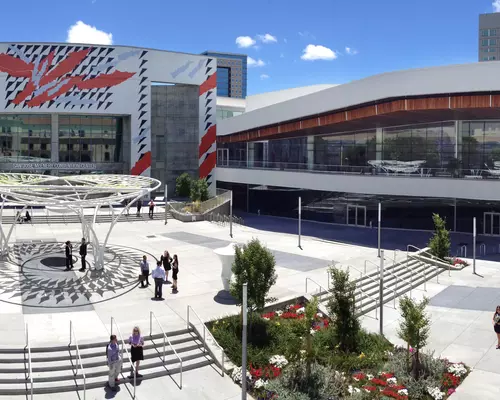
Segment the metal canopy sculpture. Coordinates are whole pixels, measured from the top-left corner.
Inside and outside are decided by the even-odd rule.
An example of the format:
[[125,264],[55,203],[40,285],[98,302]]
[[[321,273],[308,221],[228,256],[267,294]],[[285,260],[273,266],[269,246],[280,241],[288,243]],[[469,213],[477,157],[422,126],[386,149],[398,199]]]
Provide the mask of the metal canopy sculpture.
[[[3,200],[0,211],[0,247],[3,256],[9,251],[9,240],[15,225],[17,221],[17,217],[6,236],[1,224],[5,203],[23,204],[22,213],[30,206],[44,206],[62,212],[75,212],[80,218],[82,225],[82,236],[87,238],[92,250],[96,269],[102,269],[104,265],[104,251],[113,227],[125,211],[135,202],[160,187],[161,182],[152,178],[140,176],[118,175],[79,175],[59,177],[55,176],[17,173],[0,173],[0,194]],[[93,227],[95,223],[99,209],[102,205],[111,207],[113,217],[108,231],[102,245],[100,243]],[[94,207],[94,213],[91,223],[85,219],[84,208]],[[112,205],[125,200],[129,200],[125,206],[116,215]]]

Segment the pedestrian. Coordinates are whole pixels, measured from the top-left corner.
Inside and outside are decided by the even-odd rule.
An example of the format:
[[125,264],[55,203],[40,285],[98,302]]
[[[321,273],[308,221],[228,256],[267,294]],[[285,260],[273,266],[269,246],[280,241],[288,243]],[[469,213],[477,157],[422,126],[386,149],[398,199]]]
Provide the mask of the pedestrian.
[[155,204],[152,198],[149,203],[149,214],[148,214],[150,219],[153,219],[154,210]]
[[168,279],[169,273],[169,272],[171,269],[172,258],[167,250],[165,250],[163,255],[160,257],[160,261],[162,262],[166,274],[165,283],[170,283]]
[[137,202],[136,206],[137,208],[137,216],[141,216],[142,201],[140,198]]
[[82,238],[81,243],[79,250],[79,255],[80,253],[82,267],[81,268],[79,271],[81,272],[85,272],[86,268],[86,262],[87,248],[87,244],[85,238]]
[[141,287],[145,288],[146,287],[150,285],[149,280],[149,264],[147,260],[147,256],[145,254],[140,264],[141,274]]
[[65,249],[66,265],[66,270],[68,271],[74,268],[72,254],[72,249],[71,242],[68,240],[65,245]]
[[130,199],[125,199],[124,202],[124,206],[126,209],[126,214],[129,215],[129,211],[130,207],[129,208]]
[[494,330],[496,334],[497,338],[497,344],[496,349],[500,349],[500,306],[498,306],[497,305],[496,310],[493,316],[493,322]]
[[155,269],[152,273],[152,276],[154,280],[155,284],[155,299],[162,299],[162,289],[165,278],[165,271],[160,260],[157,260],[157,265]]
[[107,361],[109,370],[108,377],[108,385],[113,391],[117,391],[116,385],[119,381],[118,377],[121,372],[122,364],[122,360],[118,343],[116,335],[110,335],[110,342],[107,347],[106,350]]
[[[143,349],[144,343],[144,339],[138,326],[134,326],[132,334],[129,338],[129,343],[131,347],[131,359],[132,363],[135,363],[135,374],[137,378],[142,378],[142,376],[139,372],[140,361],[144,360]],[[134,371],[132,369],[129,378],[133,379],[134,375],[133,374]]]
[[32,219],[31,216],[27,210],[25,214],[24,222],[31,223]]
[[177,293],[178,291],[177,284],[177,280],[179,268],[179,263],[178,258],[176,254],[175,253],[173,257],[172,268],[172,276],[173,282],[172,289],[172,293]]

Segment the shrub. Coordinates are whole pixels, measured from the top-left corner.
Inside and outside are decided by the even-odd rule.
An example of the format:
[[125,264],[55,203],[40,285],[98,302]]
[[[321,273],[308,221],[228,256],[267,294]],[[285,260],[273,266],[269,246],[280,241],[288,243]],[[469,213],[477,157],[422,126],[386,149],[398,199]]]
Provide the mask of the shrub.
[[206,179],[200,179],[196,180],[192,180],[191,182],[190,191],[190,195],[191,201],[196,202],[201,202],[205,201],[209,198],[208,185]]
[[428,245],[430,249],[431,254],[443,260],[449,256],[450,252],[451,244],[449,231],[446,229],[446,225],[445,221],[437,214],[433,214],[433,220],[435,228],[435,232],[433,236],[430,240]]
[[402,319],[399,326],[398,332],[398,336],[407,343],[408,346],[413,348],[412,375],[417,380],[421,375],[422,369],[420,361],[420,350],[426,345],[430,332],[430,319],[426,314],[425,309],[429,301],[426,297],[420,303],[407,296],[404,296],[399,303]]
[[349,281],[349,273],[340,269],[334,267],[329,270],[332,282],[331,286],[333,295],[329,302],[328,307],[333,320],[333,327],[336,334],[336,341],[343,352],[356,352],[358,349],[358,340],[360,329],[360,324],[358,319],[355,314],[355,284]]
[[190,196],[191,188],[191,183],[192,179],[190,175],[187,173],[183,173],[177,177],[176,180],[176,194],[181,197],[188,197]]
[[233,263],[232,270],[234,277],[234,282],[232,282],[230,292],[242,305],[242,288],[244,283],[248,284],[247,292],[248,294],[248,307],[252,310],[262,310],[267,302],[273,300],[267,296],[272,286],[276,283],[277,277],[275,270],[275,260],[274,256],[269,249],[262,245],[258,239],[253,239],[245,245],[235,247],[235,258]]

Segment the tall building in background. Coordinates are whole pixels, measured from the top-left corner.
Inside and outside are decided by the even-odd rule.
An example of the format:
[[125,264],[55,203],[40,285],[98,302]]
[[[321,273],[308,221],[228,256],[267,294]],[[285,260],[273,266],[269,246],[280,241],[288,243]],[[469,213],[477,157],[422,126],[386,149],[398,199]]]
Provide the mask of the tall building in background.
[[480,14],[479,19],[478,58],[479,61],[491,61],[500,60],[500,54],[499,50],[500,42],[500,13],[489,13],[487,14]]

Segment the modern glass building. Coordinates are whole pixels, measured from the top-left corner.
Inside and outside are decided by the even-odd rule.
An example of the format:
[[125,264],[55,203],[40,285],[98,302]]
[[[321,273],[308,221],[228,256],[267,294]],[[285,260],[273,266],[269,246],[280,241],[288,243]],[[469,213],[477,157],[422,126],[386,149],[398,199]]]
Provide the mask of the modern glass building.
[[297,198],[302,197],[304,218],[326,222],[363,226],[376,222],[378,202],[382,201],[384,226],[396,228],[432,229],[432,213],[437,212],[444,216],[450,229],[458,231],[472,231],[472,216],[477,218],[479,232],[500,236],[500,83],[492,83],[490,77],[500,73],[499,63],[478,63],[389,73],[338,86],[245,113],[220,122],[217,141],[218,187],[233,189],[235,206],[245,211],[289,217],[297,217]]
[[246,98],[247,94],[247,55],[241,54],[226,53],[222,52],[207,51],[201,54],[208,56],[217,58],[217,92],[218,96],[234,98]]

